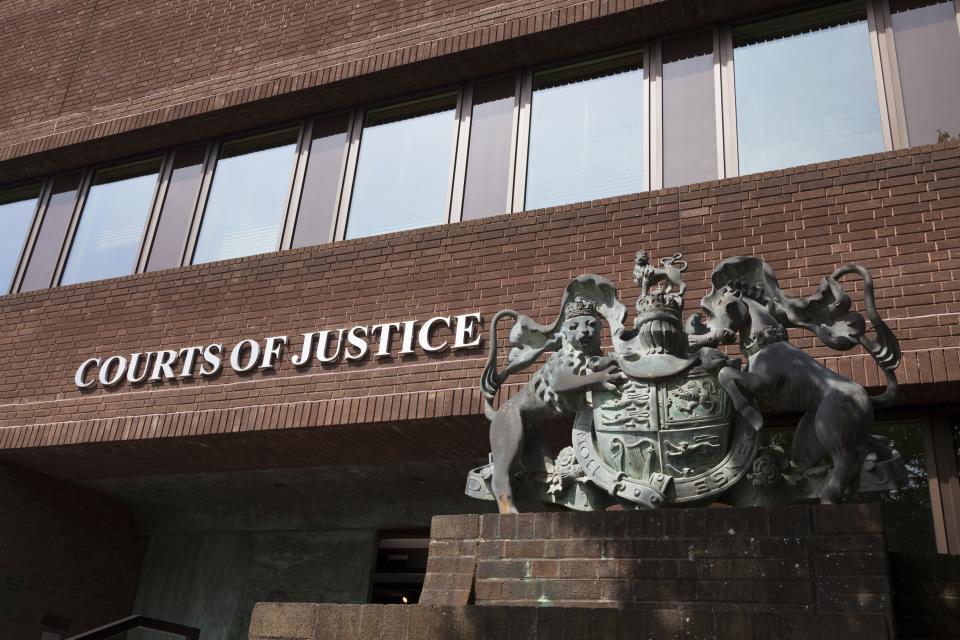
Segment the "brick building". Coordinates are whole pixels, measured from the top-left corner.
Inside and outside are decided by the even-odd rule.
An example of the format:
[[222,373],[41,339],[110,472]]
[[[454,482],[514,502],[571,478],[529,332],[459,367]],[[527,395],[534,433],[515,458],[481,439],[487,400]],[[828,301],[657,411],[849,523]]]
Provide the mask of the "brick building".
[[[0,638],[56,640],[135,612],[202,628],[205,640],[245,639],[254,603],[265,601],[364,603],[415,600],[420,590],[430,516],[492,509],[462,495],[466,471],[485,461],[489,445],[478,380],[486,360],[486,319],[508,306],[546,322],[554,318],[565,283],[582,272],[613,279],[624,300],[637,297],[629,275],[637,248],[662,256],[684,252],[690,302],[705,294],[712,266],[723,257],[756,253],[774,266],[786,290],[808,292],[837,265],[855,260],[873,270],[882,313],[903,343],[898,406],[879,415],[877,430],[893,440],[908,462],[909,486],[883,500],[891,549],[960,555],[959,409],[960,367],[960,0],[860,0],[820,3],[791,0],[571,0],[445,1],[7,0],[0,8],[0,404]],[[876,389],[882,377],[865,353],[833,353],[809,340],[798,342],[832,368]],[[784,416],[764,431],[768,438],[785,438],[796,417]]]

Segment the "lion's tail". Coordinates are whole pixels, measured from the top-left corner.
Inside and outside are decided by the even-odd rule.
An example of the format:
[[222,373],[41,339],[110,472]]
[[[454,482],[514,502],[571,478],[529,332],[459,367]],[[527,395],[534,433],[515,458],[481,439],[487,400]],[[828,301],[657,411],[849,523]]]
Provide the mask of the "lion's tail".
[[484,414],[491,422],[496,414],[494,406],[494,401],[506,376],[497,369],[498,349],[498,343],[497,330],[499,322],[504,318],[511,318],[515,320],[519,314],[515,311],[508,309],[496,313],[491,321],[490,338],[491,345],[489,351],[487,364],[481,376],[481,389],[484,396]]
[[856,273],[862,278],[864,285],[864,307],[875,333],[875,338],[871,339],[864,335],[859,338],[860,344],[867,350],[884,373],[886,384],[885,391],[876,396],[871,396],[871,400],[876,408],[885,408],[893,404],[896,396],[898,385],[895,371],[901,362],[902,352],[897,338],[882,319],[876,309],[872,277],[867,269],[859,265],[848,264],[840,267],[831,277],[836,280],[849,273]]

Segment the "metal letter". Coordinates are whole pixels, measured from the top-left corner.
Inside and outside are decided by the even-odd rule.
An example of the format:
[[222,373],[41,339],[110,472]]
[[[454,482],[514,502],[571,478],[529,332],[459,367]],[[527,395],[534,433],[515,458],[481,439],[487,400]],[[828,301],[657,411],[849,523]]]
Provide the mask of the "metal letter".
[[[101,384],[105,387],[111,387],[117,385],[123,378],[126,372],[127,366],[127,360],[123,356],[115,355],[105,360],[101,365],[98,378]],[[110,371],[116,363],[116,370],[113,376],[110,375]]]
[[215,375],[221,371],[222,367],[222,354],[223,348],[222,344],[211,344],[204,349],[203,356],[206,363],[212,366],[208,369],[201,365],[200,374],[203,378]]
[[450,317],[433,317],[425,322],[420,328],[418,336],[418,341],[421,348],[427,352],[439,352],[447,349],[449,345],[447,341],[438,346],[433,346],[430,342],[430,333],[435,324],[442,324],[450,328]]
[[[243,373],[251,370],[256,366],[260,355],[260,347],[257,341],[250,339],[245,339],[238,343],[233,349],[231,353],[230,362],[231,367],[238,373]],[[250,357],[249,361],[245,366],[241,366],[240,362],[245,345],[248,345],[250,349]]]
[[294,355],[290,362],[296,367],[308,366],[313,356],[313,344],[317,332],[303,333],[304,339],[301,355]]
[[324,364],[328,364],[334,362],[339,359],[343,346],[343,335],[346,329],[339,329],[337,339],[337,346],[335,351],[332,356],[327,356],[327,348],[331,332],[326,330],[319,332],[317,351],[317,360]]
[[371,336],[379,330],[379,335],[378,349],[374,355],[378,358],[389,357],[390,355],[389,351],[392,332],[400,329],[400,323],[386,323],[372,326],[370,332]]
[[263,357],[259,369],[264,370],[270,370],[274,369],[277,359],[280,357],[282,349],[288,342],[288,336],[273,336],[266,339]]
[[358,349],[352,353],[348,347],[346,350],[346,360],[354,361],[359,360],[366,356],[369,350],[367,342],[359,336],[367,336],[367,327],[363,326],[356,326],[351,328],[347,336],[347,341],[349,345]]
[[399,355],[413,354],[414,350],[413,346],[415,334],[415,321],[412,320],[403,322],[403,331],[402,348]]
[[[456,316],[455,341],[453,348],[454,350],[479,346],[481,342],[481,338],[479,334],[479,324],[481,317],[479,313],[470,313]],[[468,342],[467,340],[473,338]]]
[[199,346],[194,346],[181,349],[179,354],[185,356],[180,375],[180,379],[188,379],[193,378],[193,368],[196,357],[198,355],[203,351],[203,347]]
[[[165,379],[174,379],[175,375],[173,371],[172,366],[176,361],[179,355],[178,351],[167,350],[156,351],[156,360],[154,364],[153,371],[149,379],[152,383]],[[163,374],[161,377],[161,370]]]
[[89,388],[94,385],[95,381],[96,380],[86,381],[85,378],[87,371],[93,366],[99,366],[100,362],[100,358],[90,358],[82,363],[78,369],[75,376],[75,383],[78,388],[82,389]]
[[138,384],[145,381],[150,372],[150,361],[154,353],[150,351],[144,359],[144,365],[142,375],[137,375],[137,371],[141,357],[145,354],[139,353],[135,353],[131,355],[127,372],[127,381],[132,384]]

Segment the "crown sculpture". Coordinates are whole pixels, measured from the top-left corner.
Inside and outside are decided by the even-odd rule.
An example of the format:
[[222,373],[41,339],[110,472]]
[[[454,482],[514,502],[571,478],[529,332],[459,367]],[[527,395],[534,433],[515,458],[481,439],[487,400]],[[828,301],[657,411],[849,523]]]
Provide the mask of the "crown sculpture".
[[[712,289],[685,323],[683,319],[686,263],[678,252],[654,266],[647,251],[637,251],[633,275],[640,292],[631,329],[625,324],[627,312],[610,280],[594,275],[580,275],[566,286],[555,322],[545,326],[513,310],[502,310],[493,317],[489,358],[481,380],[490,427],[491,462],[467,475],[467,495],[497,501],[500,512],[516,512],[518,503],[541,501],[579,510],[601,510],[617,504],[631,509],[707,503],[720,497],[729,504],[767,504],[816,498],[825,503],[841,502],[846,493],[895,489],[905,480],[902,456],[880,437],[870,435],[875,410],[892,404],[897,390],[896,371],[901,355],[898,341],[877,313],[871,276],[863,266],[845,264],[824,280],[813,295],[795,299],[782,290],[771,267],[758,257],[735,257],[722,261],[711,274]],[[861,386],[827,368],[788,341],[789,328],[808,331],[833,350],[863,346],[886,376],[886,390],[872,397]],[[801,414],[789,451],[759,444],[764,413],[773,411]],[[549,449],[537,426],[544,421],[564,417],[573,418],[571,444],[557,453]],[[498,405],[497,397],[509,375],[527,368],[545,354],[545,362],[518,391]],[[851,273],[862,279],[864,316],[856,311],[839,281]],[[510,348],[502,369],[497,328],[508,319]],[[600,338],[604,321],[610,330],[612,353],[603,353]],[[745,360],[731,358],[717,347],[737,343]]]

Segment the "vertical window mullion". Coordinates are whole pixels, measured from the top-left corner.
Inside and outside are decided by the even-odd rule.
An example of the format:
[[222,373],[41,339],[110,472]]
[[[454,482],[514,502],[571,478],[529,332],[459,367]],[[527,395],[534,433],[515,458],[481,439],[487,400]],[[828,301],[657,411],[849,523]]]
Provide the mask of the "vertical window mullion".
[[311,143],[314,119],[308,119],[301,125],[297,151],[297,160],[291,180],[290,191],[288,198],[288,204],[281,233],[278,244],[278,250],[284,250],[291,247],[299,208],[302,195],[306,170]]
[[648,191],[663,188],[663,87],[662,40],[648,42],[644,50],[644,81],[645,85],[644,100],[648,116],[644,119],[645,127],[643,137],[645,142],[644,161],[647,167],[647,179]]
[[462,86],[459,93],[457,109],[457,138],[454,149],[454,156],[452,164],[451,194],[448,221],[452,223],[461,221],[463,210],[465,185],[473,102],[473,83]]
[[147,224],[142,241],[134,273],[145,273],[148,259],[164,202],[173,170],[175,150],[171,149],[165,154]]
[[870,34],[870,43],[875,73],[875,79],[881,116],[881,124],[885,150],[891,150],[897,147],[896,143],[900,140],[894,136],[895,120],[894,112],[888,99],[887,83],[885,79],[884,62],[882,54],[884,36],[882,35],[888,22],[882,8],[877,0],[866,0],[868,29]]
[[888,0],[874,0],[867,5],[872,5],[872,14],[875,22],[883,83],[884,99],[887,107],[891,134],[891,141],[894,149],[908,148],[909,144],[906,122],[904,103],[889,4]]
[[78,196],[75,202],[67,232],[62,246],[59,255],[52,282],[50,286],[58,286],[62,277],[66,262],[74,241],[81,213],[88,197],[93,178],[94,172],[93,168],[88,168],[84,172],[78,192]]
[[351,159],[350,152],[353,148],[352,144],[353,140],[353,134],[356,129],[358,113],[362,115],[362,108],[349,112],[349,119],[346,138],[346,143],[348,147],[347,153],[343,153],[343,158],[341,164],[337,191],[336,196],[336,208],[329,232],[329,242],[343,238],[338,235],[339,221],[346,218],[346,209],[341,208],[342,198],[344,193],[348,188],[346,183],[347,175],[351,171],[350,164]]
[[347,220],[349,216],[349,210],[356,174],[359,151],[366,111],[364,108],[359,108],[355,113],[351,127],[348,152],[336,223],[334,240],[343,240],[346,234]]
[[53,191],[54,175],[46,179],[40,193],[37,206],[32,223],[20,255],[17,268],[10,286],[10,293],[19,291],[32,253]]
[[718,49],[721,80],[721,100],[722,133],[724,149],[723,157],[724,177],[734,177],[739,175],[739,155],[737,135],[736,111],[735,74],[734,66],[732,28],[728,25],[722,25],[718,31],[719,45]]
[[715,127],[716,133],[717,173],[718,179],[724,179],[727,175],[725,160],[724,103],[723,78],[721,47],[721,28],[716,26],[713,29],[713,68]]
[[960,0],[954,0],[954,7],[957,24],[958,30],[958,34],[960,34]]
[[209,195],[216,163],[222,144],[222,140],[213,140],[210,145],[205,163],[204,172],[199,195],[191,223],[191,228],[181,262],[182,266],[190,266],[192,259]]
[[515,178],[517,170],[517,161],[519,145],[518,134],[519,136],[520,114],[520,110],[524,72],[521,71],[516,74],[515,80],[514,103],[511,127],[511,145],[509,156],[507,199],[504,211],[509,213],[514,211],[514,204],[516,200],[515,187]]
[[529,153],[532,93],[533,83],[533,70],[525,70],[522,75],[519,97],[516,158],[515,163],[512,211],[517,212],[525,210],[526,183],[527,168]]

